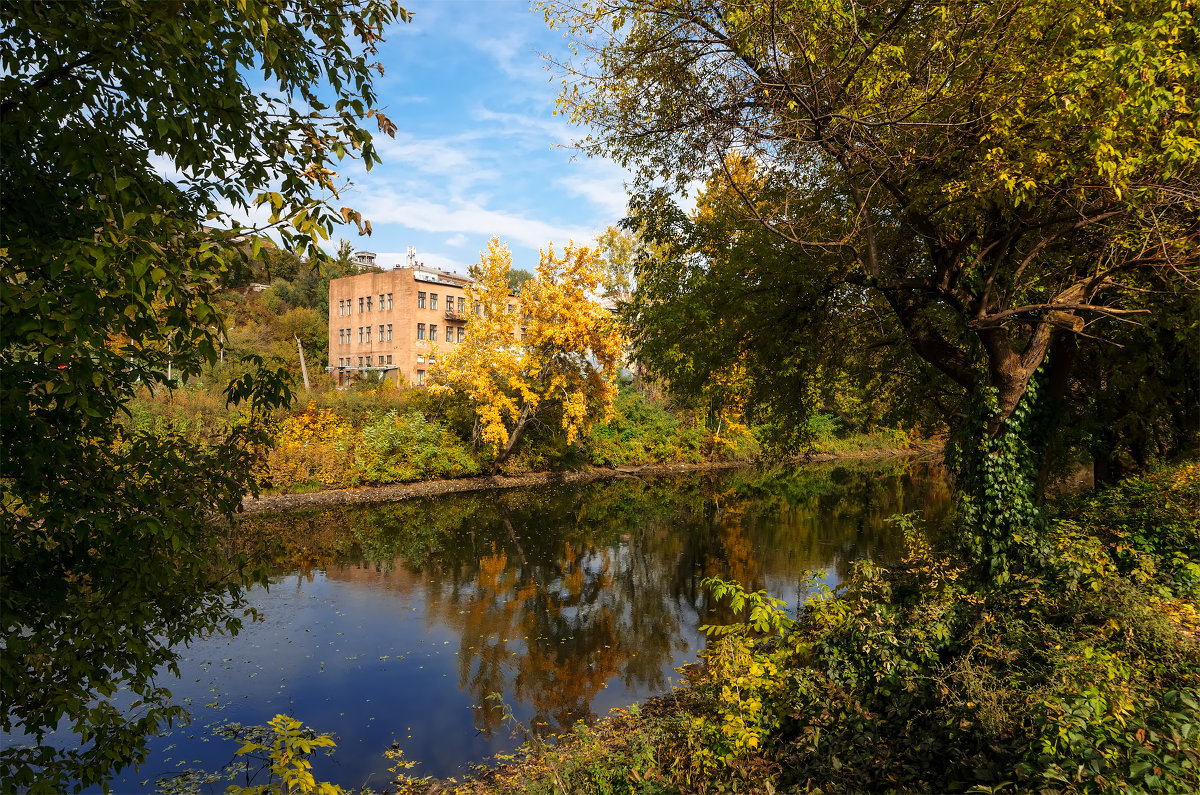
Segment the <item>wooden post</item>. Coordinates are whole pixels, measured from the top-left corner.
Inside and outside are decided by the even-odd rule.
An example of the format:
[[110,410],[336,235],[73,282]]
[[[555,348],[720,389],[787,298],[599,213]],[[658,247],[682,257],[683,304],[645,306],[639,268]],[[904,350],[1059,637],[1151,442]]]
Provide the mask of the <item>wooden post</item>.
[[298,336],[295,336],[298,348],[303,379],[306,393],[310,391],[310,385],[302,345]]

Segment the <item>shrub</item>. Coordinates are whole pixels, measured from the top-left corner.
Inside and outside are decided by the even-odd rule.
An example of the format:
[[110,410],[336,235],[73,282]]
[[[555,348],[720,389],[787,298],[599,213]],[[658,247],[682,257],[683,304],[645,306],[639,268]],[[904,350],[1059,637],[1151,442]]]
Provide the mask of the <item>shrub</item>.
[[700,461],[705,432],[702,427],[684,427],[680,419],[658,404],[648,400],[633,388],[623,388],[617,398],[612,419],[608,424],[594,424],[585,441],[591,463],[602,466],[635,465],[682,460],[692,462]]
[[478,474],[481,468],[467,445],[438,424],[429,422],[420,411],[410,410],[401,415],[393,410],[364,425],[354,464],[355,476],[368,483],[390,482]]
[[269,451],[267,459],[272,484],[278,487],[314,484],[330,487],[349,486],[350,470],[354,448],[354,432],[348,423],[331,409],[318,408],[316,402],[310,401],[303,413],[282,419],[275,426],[276,446]]

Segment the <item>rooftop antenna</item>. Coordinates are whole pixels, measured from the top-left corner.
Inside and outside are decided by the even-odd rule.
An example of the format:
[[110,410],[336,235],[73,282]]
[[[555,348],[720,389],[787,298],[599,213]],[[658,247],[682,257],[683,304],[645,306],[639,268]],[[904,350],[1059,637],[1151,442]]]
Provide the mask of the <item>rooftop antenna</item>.
[[416,250],[414,246],[409,246],[407,249],[408,268],[414,268],[416,264]]

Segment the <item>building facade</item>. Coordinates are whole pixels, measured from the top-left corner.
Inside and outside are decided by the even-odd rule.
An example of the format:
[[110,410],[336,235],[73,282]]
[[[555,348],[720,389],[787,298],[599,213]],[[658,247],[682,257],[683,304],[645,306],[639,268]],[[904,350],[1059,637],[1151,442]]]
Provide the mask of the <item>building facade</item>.
[[467,278],[414,263],[410,257],[409,265],[388,271],[372,272],[331,280],[329,287],[329,360],[327,368],[342,386],[358,378],[391,379],[399,385],[419,385],[425,382],[427,371],[438,355],[447,353],[464,340],[467,327],[467,292],[471,283]]

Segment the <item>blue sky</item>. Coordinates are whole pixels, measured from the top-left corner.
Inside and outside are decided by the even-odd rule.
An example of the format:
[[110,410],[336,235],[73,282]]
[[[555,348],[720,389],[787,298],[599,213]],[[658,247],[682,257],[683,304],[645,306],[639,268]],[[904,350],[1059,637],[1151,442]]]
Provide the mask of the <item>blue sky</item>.
[[515,267],[535,268],[540,246],[588,242],[624,215],[626,172],[610,161],[588,158],[568,146],[583,134],[552,113],[560,79],[548,72],[542,54],[564,55],[566,44],[560,33],[548,30],[540,13],[512,0],[401,0],[414,17],[410,24],[394,24],[378,54],[387,73],[377,81],[379,104],[399,129],[393,140],[379,133],[374,137],[383,162],[366,173],[357,162],[344,161],[340,173],[356,184],[341,197],[373,223],[372,237],[359,237],[353,225],[340,231],[359,250],[375,251],[384,268],[403,262],[408,245],[416,247],[418,261],[464,273],[494,235],[509,243]]

